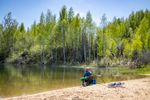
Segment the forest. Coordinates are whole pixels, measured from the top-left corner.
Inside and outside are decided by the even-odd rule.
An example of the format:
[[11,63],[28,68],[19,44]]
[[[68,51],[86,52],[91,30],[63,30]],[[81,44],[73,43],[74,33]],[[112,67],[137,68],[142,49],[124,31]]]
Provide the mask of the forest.
[[79,12],[76,16],[72,7],[67,10],[67,7],[64,5],[59,13],[59,19],[57,20],[55,14],[52,14],[51,10],[48,9],[45,15],[42,11],[39,22],[33,21],[33,23],[26,31],[23,23],[19,24],[16,19],[13,18],[11,12],[4,16],[4,18],[0,24],[0,63],[19,64],[17,65],[24,64],[47,64],[49,65],[54,64],[77,65],[87,64],[95,66],[103,66],[101,65],[108,66],[117,65],[117,64],[121,65],[130,64],[132,68],[139,67],[145,64],[150,63],[150,12],[147,8],[145,11],[141,10],[136,12],[133,11],[125,20],[124,17],[120,18],[114,17],[112,22],[108,22],[106,15],[100,16],[100,26],[97,26],[93,20],[90,11],[87,11],[86,18],[80,16]]

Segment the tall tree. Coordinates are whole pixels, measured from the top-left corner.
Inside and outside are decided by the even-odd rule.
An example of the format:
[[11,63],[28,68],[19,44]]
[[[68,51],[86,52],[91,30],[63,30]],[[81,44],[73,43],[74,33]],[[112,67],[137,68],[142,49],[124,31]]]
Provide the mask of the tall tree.
[[[50,39],[51,53],[52,60],[53,62],[53,57],[52,46],[53,38],[51,38],[52,36],[52,30],[54,25],[52,25],[56,23],[55,22],[52,15],[50,10],[47,11],[46,20],[46,28],[48,35],[49,33]],[[53,19],[53,23],[52,21]]]
[[86,27],[84,27],[84,34],[83,32],[84,36],[84,60],[86,64]]
[[[41,50],[40,51],[41,51],[41,60],[42,62],[45,62],[43,61],[44,60],[44,55],[43,55],[43,58],[42,58],[42,49],[41,49],[42,41],[43,41],[43,44],[44,44],[44,39],[43,39],[45,34],[45,17],[44,17],[44,13],[42,12],[40,17],[40,23],[39,23],[39,41],[40,41],[40,48]],[[44,45],[43,45],[44,46]],[[44,50],[43,50],[44,51]],[[43,60],[42,59],[43,59]]]
[[60,14],[59,12],[60,17],[59,20],[62,24],[62,28],[63,36],[63,49],[64,59],[64,63],[66,63],[65,54],[65,33],[66,29],[65,29],[67,26],[67,10],[65,9],[67,9],[65,5],[62,7]]
[[36,21],[37,20],[35,20],[31,28],[31,32],[33,35],[33,46],[35,46],[35,42],[37,38],[38,32]]
[[34,37],[34,39],[37,35],[37,30],[36,19],[33,24],[31,29],[33,33]]
[[26,33],[25,32],[25,28],[23,23],[22,22],[20,28],[20,32]]
[[92,24],[92,16],[90,12],[91,11],[88,11],[86,16],[87,30],[89,37],[88,36],[89,44],[89,62],[90,64],[91,52],[91,37],[92,31],[91,33],[92,28],[91,30]]
[[107,18],[105,14],[104,13],[101,19],[101,23],[103,36],[102,38],[103,40],[103,58],[105,64],[106,52],[106,30],[107,22]]
[[[70,43],[69,42],[70,46],[72,41],[72,52],[70,48],[70,54],[72,60],[72,58],[73,57],[74,58],[72,55],[74,55],[73,48],[73,31],[72,33],[73,26],[72,28],[73,25],[72,24],[74,16],[74,12],[72,6],[69,10],[68,19],[69,29]],[[71,49],[71,46],[70,47]]]
[[4,57],[4,58],[8,57],[9,54],[11,50],[11,47],[13,47],[15,40],[14,42],[15,38],[14,33],[18,32],[17,31],[17,28],[18,24],[16,20],[12,18],[11,12],[9,12],[6,17],[6,14],[4,17],[4,22],[3,20],[4,24],[3,27],[4,25],[3,37],[8,37],[3,40],[4,44],[4,48],[5,52],[3,53]]
[[0,60],[1,62],[4,58],[3,57],[3,24],[0,24]]
[[75,62],[75,64],[78,57],[78,44],[79,40],[78,42],[79,37],[80,25],[79,13],[78,13],[75,18],[75,36],[76,40],[75,38],[76,44],[76,51]]

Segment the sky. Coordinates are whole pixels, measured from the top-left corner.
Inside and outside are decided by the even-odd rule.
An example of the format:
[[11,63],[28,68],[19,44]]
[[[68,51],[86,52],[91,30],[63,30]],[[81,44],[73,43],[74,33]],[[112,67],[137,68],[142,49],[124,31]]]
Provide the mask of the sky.
[[115,15],[116,18],[120,18],[124,17],[124,19],[128,18],[132,11],[136,12],[140,10],[141,10],[145,11],[146,9],[150,10],[150,0],[0,0],[0,23],[3,23],[4,16],[9,12],[13,13],[12,14],[12,18],[17,20],[17,21],[19,24],[24,23],[25,29],[30,28],[34,21],[36,20],[36,23],[39,23],[41,13],[43,12],[46,16],[46,13],[49,8],[53,15],[56,14],[57,20],[59,17],[59,13],[61,10],[63,5],[65,5],[67,7],[67,11],[69,11],[70,7],[72,7],[75,13],[75,16],[78,12],[80,15],[80,17],[86,17],[87,12],[89,11],[91,12],[93,21],[95,22],[98,27],[99,25],[103,14],[105,14],[107,18],[107,21],[112,21]]

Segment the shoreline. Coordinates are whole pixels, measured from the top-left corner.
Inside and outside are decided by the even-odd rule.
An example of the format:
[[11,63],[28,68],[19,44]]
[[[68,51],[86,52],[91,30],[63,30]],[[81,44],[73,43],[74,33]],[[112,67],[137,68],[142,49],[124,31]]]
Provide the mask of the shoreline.
[[82,87],[82,88],[79,86],[75,87],[71,87],[62,89],[55,90],[33,94],[29,95],[21,96],[6,98],[0,98],[3,100],[27,100],[25,99],[32,100],[65,100],[73,100],[71,99],[78,100],[92,100],[90,99],[97,100],[105,99],[108,100],[118,100],[122,99],[135,100],[144,100],[142,99],[148,100],[150,99],[150,95],[147,94],[150,94],[150,77],[146,77],[148,78],[137,79],[124,81],[121,81],[125,83],[124,86],[124,88],[119,87],[113,88],[108,88],[107,86],[108,83],[103,84],[99,84],[93,85],[86,87]]
[[40,95],[48,93],[55,92],[63,90],[75,88],[80,86],[75,86],[77,87],[71,87],[60,89],[53,90],[44,92],[42,92],[34,94],[31,94],[27,95],[29,94],[26,95],[18,96],[6,98],[0,98],[0,100],[7,99],[5,100],[15,99],[23,97],[25,97],[29,96],[27,97]]

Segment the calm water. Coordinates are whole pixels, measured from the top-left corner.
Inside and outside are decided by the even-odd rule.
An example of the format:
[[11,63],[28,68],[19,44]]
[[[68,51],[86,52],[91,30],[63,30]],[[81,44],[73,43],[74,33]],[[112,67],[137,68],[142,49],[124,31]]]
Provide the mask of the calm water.
[[[80,86],[81,84],[80,77],[83,77],[85,70],[84,68],[70,67],[62,67],[54,66],[56,67],[46,66],[42,67],[36,66],[24,66],[18,67],[20,66],[6,65],[0,65],[0,98],[12,97],[16,96],[20,96],[24,94],[26,95],[53,90],[60,89],[68,87]],[[102,75],[102,77],[94,77],[97,79],[97,83],[111,82],[118,81],[133,79],[142,78],[146,76],[141,76],[134,72],[134,73],[123,74],[119,73],[126,69],[107,68],[90,68],[90,69],[94,76],[97,75]]]

